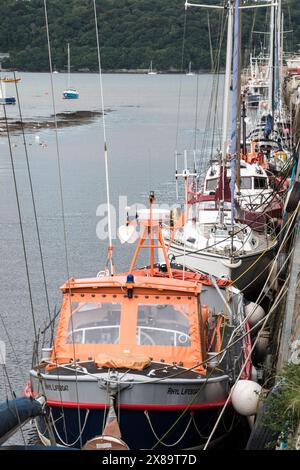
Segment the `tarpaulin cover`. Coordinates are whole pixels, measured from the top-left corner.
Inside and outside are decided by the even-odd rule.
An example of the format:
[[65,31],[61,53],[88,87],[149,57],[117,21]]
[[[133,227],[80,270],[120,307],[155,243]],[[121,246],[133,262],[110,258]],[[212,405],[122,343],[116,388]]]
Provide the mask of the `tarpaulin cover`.
[[98,354],[95,359],[96,366],[106,368],[124,368],[134,370],[142,370],[146,368],[146,367],[150,365],[151,361],[150,357],[140,354],[139,355],[135,354],[135,355],[123,353],[124,354]]

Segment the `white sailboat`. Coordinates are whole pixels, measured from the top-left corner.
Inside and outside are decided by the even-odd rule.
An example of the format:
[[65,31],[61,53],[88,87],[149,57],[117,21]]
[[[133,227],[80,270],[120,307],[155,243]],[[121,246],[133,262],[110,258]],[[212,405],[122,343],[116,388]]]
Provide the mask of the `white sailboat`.
[[[249,195],[246,188],[240,202],[243,208],[237,203],[235,191],[235,177],[231,184],[230,191],[227,164],[227,154],[228,110],[231,70],[234,5],[230,2],[228,17],[228,29],[226,63],[223,118],[222,150],[218,157],[217,172],[208,172],[206,180],[206,191],[195,194],[191,193],[188,179],[190,175],[187,165],[180,175],[176,169],[176,176],[184,176],[186,192],[186,211],[184,224],[180,228],[172,229],[165,229],[163,233],[165,243],[169,250],[169,257],[176,262],[181,263],[188,268],[222,278],[232,279],[240,289],[244,289],[251,283],[251,290],[257,286],[261,286],[266,279],[269,271],[268,266],[273,256],[273,250],[277,243],[271,231],[267,232],[263,213],[249,210],[249,199],[253,207],[256,203],[258,198],[257,192],[264,196],[264,191],[268,191],[269,187],[256,189],[251,186]],[[237,102],[233,102],[233,117],[231,155],[236,155],[237,140],[235,135],[238,116]],[[269,184],[265,181],[264,174],[252,172],[250,177],[249,168],[245,165],[245,183],[252,182],[252,178],[260,186]],[[235,59],[233,75],[236,100],[238,99],[238,67]],[[235,158],[231,158],[231,173],[236,174]],[[239,24],[235,16],[235,33]],[[235,43],[235,57],[237,57],[237,43]],[[238,216],[241,208],[244,217]],[[210,185],[215,183],[215,187],[210,189]],[[263,205],[264,199],[258,202]]]
[[79,97],[79,92],[73,87],[71,87],[70,82],[70,45],[68,42],[68,77],[67,88],[63,93],[63,98],[66,99],[78,99]]
[[189,65],[189,71],[185,74],[188,76],[193,76],[196,74],[191,71],[191,66],[192,62],[190,60]]
[[0,80],[0,106],[1,104],[3,105],[16,104],[16,101],[15,97],[11,96],[6,96],[6,81],[3,79],[4,80]]
[[148,75],[156,75],[157,73],[157,72],[153,70],[152,61],[153,60],[151,60],[148,72]]

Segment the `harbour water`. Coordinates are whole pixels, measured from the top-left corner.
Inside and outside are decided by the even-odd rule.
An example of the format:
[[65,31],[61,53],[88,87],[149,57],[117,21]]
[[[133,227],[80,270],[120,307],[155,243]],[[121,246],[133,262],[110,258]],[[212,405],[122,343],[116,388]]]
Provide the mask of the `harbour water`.
[[[109,159],[111,202],[118,214],[119,195],[126,196],[128,205],[140,202],[146,204],[149,191],[154,190],[158,202],[173,202],[175,198],[174,169],[174,150],[194,149],[195,133],[195,119],[198,83],[197,139],[200,148],[205,132],[213,75],[188,76],[182,75],[147,75],[105,74],[103,78],[105,108],[111,111],[106,114],[106,125]],[[58,288],[68,276],[80,277],[93,276],[104,267],[107,251],[107,241],[97,238],[96,228],[100,218],[97,208],[106,201],[104,168],[102,121],[98,116],[92,123],[58,129],[58,137],[67,237],[67,253],[69,268],[67,273],[59,187],[58,164],[55,131],[51,128],[36,129],[25,134],[26,138],[44,259],[51,311],[59,305]],[[4,378],[0,380],[0,402],[11,396],[10,388],[20,395],[29,377],[34,335],[14,185],[7,137],[3,134],[0,139],[0,277],[0,340],[5,341],[7,349],[7,369],[11,384]],[[15,167],[33,298],[35,320],[38,327],[42,330],[48,320],[29,184],[22,134],[10,134]],[[19,91],[23,120],[54,120],[49,74],[20,73]],[[72,74],[72,83],[80,92],[79,100],[62,100],[62,92],[66,85],[66,74],[53,74],[56,113],[87,110],[100,111],[99,77],[95,74]],[[131,246],[121,247],[118,241],[114,240],[115,247],[114,256],[117,270],[126,269],[133,253]],[[8,118],[19,120],[18,106],[7,107]],[[15,95],[14,85],[9,85],[6,92]],[[116,227],[125,221],[116,216]],[[223,76],[220,80],[220,93],[222,93]],[[14,440],[23,443],[19,434]]]

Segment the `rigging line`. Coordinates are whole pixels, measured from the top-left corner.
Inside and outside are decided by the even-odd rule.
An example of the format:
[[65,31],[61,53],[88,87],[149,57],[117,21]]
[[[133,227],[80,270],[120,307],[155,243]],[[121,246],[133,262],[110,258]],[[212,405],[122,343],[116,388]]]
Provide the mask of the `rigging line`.
[[[269,275],[262,288],[261,292],[258,296],[255,303],[256,304],[257,304],[267,296],[267,292],[264,291],[264,290],[271,275],[273,268],[270,271]],[[255,305],[251,311],[249,313],[243,320],[239,326],[239,327],[232,331],[231,335],[231,339],[232,338],[237,334],[238,330],[251,316],[254,312],[256,308],[256,305]],[[276,259],[278,258],[280,252],[283,248],[285,241],[284,239],[273,261],[273,266],[275,266]],[[293,250],[291,250],[291,251],[280,269],[278,274],[282,271],[287,263],[293,252]],[[253,328],[256,328],[264,319],[264,318],[256,324]],[[269,286],[270,288],[276,281],[276,279],[274,279]],[[247,332],[249,333],[252,329],[252,328]],[[270,311],[268,314],[269,315]]]
[[[256,304],[246,317],[244,318],[239,327],[243,325],[251,316],[254,312],[256,308],[256,305],[267,296],[267,292],[265,292],[265,288],[272,272],[273,268],[272,268],[269,275],[262,288],[261,292],[258,296],[255,303]],[[292,254],[294,250],[291,250],[289,254],[280,269],[279,274],[284,268]],[[273,261],[274,265],[275,265],[276,260],[278,257],[280,252],[283,248],[285,241],[284,239],[283,242],[280,247],[278,252],[275,257]],[[237,333],[238,329],[237,327],[236,329],[232,331],[231,336],[233,339],[233,336]],[[270,287],[276,282],[276,278],[270,283]],[[260,322],[260,321],[255,325],[253,326],[257,327]],[[272,307],[273,309],[274,305],[274,303]],[[263,317],[262,322],[264,319]],[[250,328],[249,333],[251,330]],[[268,314],[269,315],[270,311]]]
[[108,261],[110,265],[110,274],[113,274],[114,270],[112,255],[112,232],[111,223],[110,200],[109,182],[108,161],[108,150],[106,134],[106,126],[105,117],[104,100],[103,89],[102,72],[101,57],[99,39],[99,34],[96,3],[95,0],[93,0],[93,4],[95,25],[96,38],[97,52],[99,75],[100,101],[102,116],[104,147],[105,172],[106,180],[106,193],[107,201],[108,223],[108,232],[109,240],[108,257]]
[[208,30],[208,34],[210,50],[211,64],[211,70],[212,74],[214,70],[214,60],[213,51],[212,42],[211,33],[211,29],[209,13],[207,10],[207,14]]
[[183,76],[182,77],[183,69],[183,65],[185,49],[186,32],[187,18],[187,11],[185,8],[184,19],[184,23],[182,40],[181,61],[181,72],[179,82],[178,101],[177,112],[176,129],[175,150],[177,150],[178,146],[179,127],[179,123],[181,107],[182,86],[182,82]]
[[[244,292],[247,289],[258,279],[264,274],[267,269],[269,269],[274,261],[273,258],[265,267],[262,272],[261,272],[252,279],[246,286],[241,289],[240,288],[240,292]],[[294,236],[293,232],[291,231],[287,239],[286,238],[286,242],[293,236]]]
[[[219,122],[219,114],[220,110],[218,105],[220,100],[219,97],[220,68],[222,44],[223,44],[227,23],[228,12],[226,6],[227,0],[224,0],[223,7],[220,13],[219,26],[219,46],[217,51],[215,60],[217,61],[216,68],[215,72],[217,76],[217,86],[215,100],[216,100],[215,105],[215,110],[213,128],[213,139],[211,147],[211,155],[210,160],[212,160],[212,155],[215,139],[215,133],[219,140],[219,144],[221,148],[222,142],[221,135],[222,131],[219,127],[218,120]],[[224,100],[224,93],[222,97]]]
[[[209,108],[207,116],[205,130],[206,130],[205,135],[202,146],[202,152],[203,154],[209,151],[209,132],[211,125],[213,126],[213,133],[212,137],[214,138],[214,124],[211,124],[212,114],[214,106],[214,102],[218,100],[218,92],[217,94],[219,80],[220,58],[221,51],[221,47],[223,40],[224,31],[225,31],[223,24],[224,16],[224,8],[220,13],[218,25],[218,43],[219,45],[215,52],[214,67],[213,73],[212,88],[210,97]],[[213,147],[210,150],[210,161],[212,158]]]
[[[250,33],[249,42],[249,60],[250,58],[250,54],[252,53],[253,47],[253,34],[256,21],[256,18],[258,10],[257,9],[253,9],[253,19]],[[245,49],[245,56],[244,60],[246,65],[246,60],[248,60],[248,56],[246,48]]]
[[[228,342],[225,348],[219,351],[216,357],[223,355],[223,357],[218,361],[221,362],[224,358],[226,353],[236,344],[245,338],[249,336],[252,331],[256,331],[258,326],[264,321],[266,317],[265,317],[260,320],[248,330],[241,336],[236,339],[234,339],[239,330],[244,330],[244,326],[245,322],[252,314],[254,310],[252,310],[238,326],[234,329]],[[281,299],[285,295],[286,291],[279,297],[278,295],[276,298],[277,299],[266,316],[270,316],[277,307]],[[207,359],[195,365],[188,369],[185,369],[185,371],[191,371],[198,367],[207,363],[210,359]],[[168,378],[179,377],[183,372],[178,372],[178,373],[168,376]],[[283,269],[288,260],[291,256],[291,252],[279,272]],[[267,295],[266,292],[261,300]],[[158,380],[154,383],[161,381],[162,380]]]
[[[235,335],[237,334],[239,330],[244,330],[244,325],[248,318],[252,315],[255,308],[250,312],[236,328],[232,331],[231,336],[225,348],[219,351],[216,357],[223,355],[223,357],[218,361],[220,362],[224,359],[225,355],[235,344],[239,342],[246,337],[248,337],[252,331],[256,331],[258,326],[265,321],[265,318],[270,316],[277,307],[281,299],[285,294],[286,290],[283,294],[278,294],[270,310],[266,316],[260,320],[248,330],[241,336],[234,340]],[[187,371],[192,370],[201,365],[205,365],[209,359],[203,361],[190,368],[184,370]],[[292,251],[288,256],[284,263],[279,272],[283,269],[288,260],[292,256]],[[170,378],[177,377],[183,373],[180,372],[167,377]],[[261,300],[266,297],[267,293],[265,293]],[[284,284],[287,284],[287,279]],[[275,282],[273,281],[271,285]],[[159,381],[158,379],[155,383]]]
[[180,421],[196,400],[199,397],[202,390],[206,385],[210,377],[213,373],[215,369],[218,366],[214,366],[206,377],[204,383],[201,384],[196,394],[192,397],[190,401],[186,406],[186,408],[182,411],[178,417],[170,426],[160,439],[155,443],[151,449],[152,451],[156,448],[159,443],[162,443],[163,439],[171,432]]
[[[230,344],[230,346],[234,345],[237,341],[239,341],[245,336],[252,332],[252,330],[256,330],[258,325],[264,321],[265,317],[263,318],[259,321],[251,328],[250,328],[242,338],[239,338],[235,341],[233,341],[235,336],[238,332],[243,327],[245,323],[251,316],[257,307],[255,305],[252,310],[241,322],[238,327],[237,327],[232,331],[231,336],[227,344],[227,346],[224,350],[219,352],[219,355],[224,353]],[[262,290],[262,292],[258,297],[255,303],[256,304],[260,301],[267,296],[267,292],[266,292],[262,295],[263,294],[265,285]],[[279,271],[279,273],[283,270],[294,250],[291,250],[291,251],[281,267]],[[267,317],[276,307],[276,302],[274,305],[274,302],[271,308],[271,311],[268,312]],[[270,287],[275,283],[276,279],[275,279],[271,282]],[[279,250],[279,252],[283,249],[282,245]],[[262,296],[260,300],[260,298],[261,294]]]
[[[57,159],[59,182],[59,189],[62,217],[64,245],[65,259],[67,275],[67,278],[70,279],[70,274],[68,252],[67,236],[65,214],[63,193],[62,180],[62,174],[60,152],[58,137],[58,128],[56,110],[53,79],[53,74],[52,59],[50,38],[48,18],[47,4],[47,0],[44,0],[44,11],[46,31],[49,65],[52,103],[55,134],[55,139]],[[77,371],[75,371],[76,379],[76,392],[79,428],[80,430],[82,429],[81,424],[81,418],[79,405],[79,401],[77,377]],[[68,286],[69,292],[69,298],[70,310],[71,308],[71,290],[70,285]],[[74,337],[73,339],[73,346],[74,360],[75,358],[75,348]],[[73,320],[71,315],[72,331],[73,329]],[[63,411],[64,427],[65,425],[65,416]],[[82,442],[80,438],[80,443],[82,447]],[[65,434],[66,432],[66,426],[65,428]],[[66,436],[67,439],[67,433]]]
[[[197,133],[198,115],[199,96],[199,73],[197,74],[196,87],[196,101],[195,112],[194,131],[194,152],[196,152],[197,148]],[[195,169],[196,171],[196,168]]]
[[[237,340],[234,340],[234,338],[238,332],[238,330],[242,328],[243,326],[253,314],[256,308],[256,306],[254,306],[254,308],[247,315],[236,329],[232,331],[232,337],[228,344],[232,341],[231,345],[233,345],[237,342],[241,340],[243,337],[256,330],[259,325],[264,321],[265,317],[264,317],[260,320],[248,330],[242,338],[238,338]],[[288,262],[294,252],[292,249],[288,256],[279,272],[280,273]],[[275,310],[279,302],[279,300],[275,302],[277,303],[273,303],[271,308],[267,315],[268,316]],[[267,297],[267,293],[264,293],[260,300],[261,301],[265,298]],[[276,282],[276,279],[272,281],[271,286]],[[291,277],[288,274],[287,278]],[[285,281],[284,285],[287,282]],[[274,298],[277,299],[277,297]]]
[[14,187],[16,199],[17,208],[19,224],[22,242],[23,251],[25,266],[28,290],[30,305],[32,319],[35,339],[36,342],[38,339],[37,330],[34,309],[32,292],[30,276],[29,271],[27,251],[26,246],[23,227],[23,221],[21,211],[19,194],[17,182],[16,177],[15,167],[13,155],[9,127],[6,109],[6,105],[3,105],[5,121],[6,126],[9,149],[10,159],[12,171]]
[[[235,387],[243,373],[246,366],[259,339],[260,335],[264,328],[267,323],[269,317],[269,313],[265,318],[265,320],[262,326],[262,327],[253,343],[253,344],[250,350],[247,355],[246,359],[243,365],[242,366],[237,378],[229,393],[227,398],[225,404],[224,404],[213,429],[205,445],[203,450],[207,450],[207,448],[213,436],[222,417],[225,411],[230,400]],[[279,293],[278,296],[279,297],[285,285],[284,283]]]
[[216,126],[218,111],[218,107],[219,85],[220,81],[219,77],[219,73],[221,53],[222,44],[223,44],[224,35],[226,28],[226,15],[224,14],[225,10],[224,9],[222,10],[221,21],[220,19],[221,26],[219,47],[218,60],[217,66],[218,70],[216,71],[217,75],[217,81],[215,93],[214,117],[213,124],[213,130],[211,146],[211,155],[210,159],[212,160],[214,145],[215,142]]
[[24,383],[26,383],[26,379],[21,365],[19,360],[15,349],[12,341],[11,336],[8,330],[7,329],[2,313],[0,311],[0,319],[1,321],[10,346],[12,350],[13,354],[15,358],[15,361],[19,368],[19,370],[22,376]]
[[[233,281],[233,284],[236,284],[238,280],[240,280],[253,266],[257,264],[257,263],[261,258],[268,250],[270,248],[268,248],[262,252],[259,256],[246,270],[242,272],[240,276]],[[276,236],[274,240],[274,243],[279,237],[280,233],[282,233],[283,229],[286,226],[283,226],[279,233]],[[283,246],[283,242],[284,243],[288,233],[289,229],[288,229],[285,235],[282,243],[281,246]],[[294,212],[293,216],[288,222],[292,221],[294,218],[296,214],[296,212]],[[266,282],[268,281],[271,275],[272,270],[271,270]],[[275,259],[277,259],[279,252],[278,252],[275,257]],[[298,210],[299,205],[298,207],[297,205],[297,213],[299,209]]]
[[208,111],[206,122],[205,130],[207,131],[203,140],[202,153],[206,152],[209,148],[208,144],[209,140],[209,134],[208,132],[211,126],[211,119],[214,101],[217,100],[216,89],[216,84],[219,80],[220,56],[220,45],[222,41],[221,36],[222,38],[222,19],[224,14],[223,9],[219,16],[218,29],[218,38],[217,42],[219,45],[215,52],[213,75],[212,86]]
[[31,197],[34,214],[35,226],[37,235],[39,252],[41,264],[43,280],[44,287],[47,307],[49,319],[51,321],[50,305],[47,285],[44,259],[42,249],[40,233],[37,214],[35,199],[34,195],[33,186],[28,154],[27,143],[24,130],[23,118],[21,108],[19,93],[18,88],[15,71],[13,71],[14,78],[15,82],[15,87],[19,113],[20,119],[21,129],[25,153],[27,170],[29,181]]

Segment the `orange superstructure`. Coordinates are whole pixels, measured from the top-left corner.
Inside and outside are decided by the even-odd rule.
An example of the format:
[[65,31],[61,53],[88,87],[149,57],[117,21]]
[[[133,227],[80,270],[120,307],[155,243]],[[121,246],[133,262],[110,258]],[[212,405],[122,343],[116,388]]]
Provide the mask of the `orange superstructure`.
[[[201,363],[205,358],[204,350],[206,346],[202,342],[199,327],[201,323],[205,324],[208,316],[208,308],[202,307],[201,311],[201,322],[198,316],[200,285],[195,282],[171,279],[139,276],[133,276],[134,282],[128,284],[125,277],[116,276],[111,278],[86,279],[67,282],[62,287],[64,294],[52,359],[53,363],[63,363],[70,362],[76,359],[82,361],[91,359],[96,360],[99,355],[103,353],[116,357],[120,356],[144,354],[157,361],[163,360],[167,362],[183,363],[187,367],[194,367]],[[109,337],[112,338],[112,331],[116,330],[114,344],[104,342],[95,344],[88,342],[82,343],[82,332],[90,332],[92,328],[100,334],[100,330],[105,331],[105,326],[109,326]],[[137,339],[138,327],[145,335],[158,338],[155,344],[142,344]],[[138,317],[142,310],[148,312],[150,307],[155,316],[155,326],[148,326],[147,319]],[[102,307],[109,306],[109,313],[118,310],[118,321],[108,319],[108,311]],[[177,342],[175,336],[182,334],[182,343]],[[128,288],[133,290],[132,297],[128,295]],[[158,334],[158,330],[166,330],[165,334]],[[73,334],[69,332],[73,323]],[[165,343],[170,342],[170,344],[157,344],[157,342]],[[185,341],[187,333],[190,339]]]

